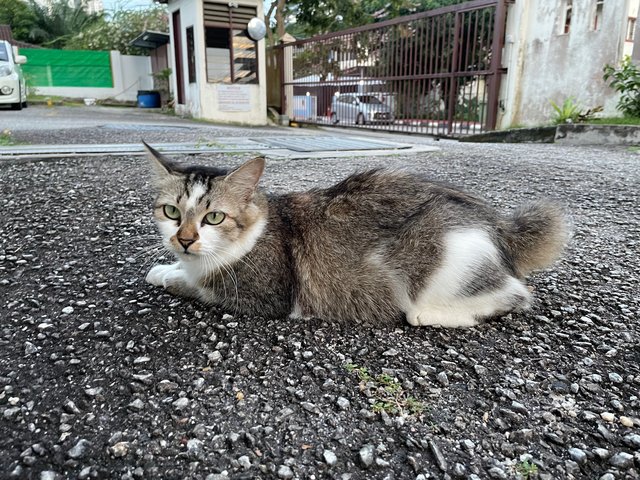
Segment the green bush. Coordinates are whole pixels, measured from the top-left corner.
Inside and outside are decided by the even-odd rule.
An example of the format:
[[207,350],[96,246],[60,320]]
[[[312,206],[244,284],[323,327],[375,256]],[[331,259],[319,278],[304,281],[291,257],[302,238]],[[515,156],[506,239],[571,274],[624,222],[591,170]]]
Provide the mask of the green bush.
[[553,124],[573,123],[580,123],[592,121],[597,113],[599,113],[603,110],[603,106],[597,106],[590,109],[584,110],[580,104],[572,97],[568,97],[561,106],[551,100],[550,102],[554,110],[554,115],[552,121]]
[[610,86],[621,94],[620,99],[616,108],[626,116],[631,117],[640,117],[640,71],[636,65],[632,62],[630,56],[625,56],[618,69],[608,64],[604,67],[604,77],[605,82],[610,82]]
[[574,100],[573,97],[569,97],[560,105],[556,104],[552,99],[550,102],[554,110],[554,114],[552,120],[554,124],[577,123],[579,118],[582,113],[582,108],[579,103]]

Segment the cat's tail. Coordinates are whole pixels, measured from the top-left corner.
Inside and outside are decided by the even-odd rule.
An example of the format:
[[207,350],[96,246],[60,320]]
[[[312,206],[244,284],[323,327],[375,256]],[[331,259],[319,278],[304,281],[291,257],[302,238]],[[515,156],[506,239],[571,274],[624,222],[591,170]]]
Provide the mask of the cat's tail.
[[523,205],[515,210],[513,214],[507,218],[507,222],[505,234],[506,248],[519,276],[523,277],[532,271],[549,266],[559,257],[571,236],[571,221],[562,206],[550,201],[535,201]]

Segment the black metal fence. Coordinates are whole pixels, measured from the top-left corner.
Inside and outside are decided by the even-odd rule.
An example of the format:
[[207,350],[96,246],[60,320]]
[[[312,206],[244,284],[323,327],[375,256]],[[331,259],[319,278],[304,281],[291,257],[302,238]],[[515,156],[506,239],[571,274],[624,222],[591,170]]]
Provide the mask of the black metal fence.
[[294,122],[379,129],[392,131],[457,136],[494,129],[496,122],[500,79],[505,70],[501,68],[501,56],[506,18],[506,0],[478,0],[282,45],[271,53],[271,62],[277,60],[279,72],[280,107]]

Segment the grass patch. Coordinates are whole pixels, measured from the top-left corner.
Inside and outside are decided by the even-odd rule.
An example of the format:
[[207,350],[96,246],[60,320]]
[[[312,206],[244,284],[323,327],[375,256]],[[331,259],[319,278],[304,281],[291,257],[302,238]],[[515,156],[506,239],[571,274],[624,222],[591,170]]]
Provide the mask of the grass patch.
[[195,143],[195,147],[198,148],[206,147],[207,148],[222,148],[225,146],[224,145],[216,141],[201,139],[203,138],[198,138],[197,142]]
[[528,460],[526,460],[519,463],[516,467],[516,471],[523,479],[527,480],[537,475],[538,471],[538,466]]
[[372,375],[366,367],[359,366],[355,364],[349,363],[344,366],[347,372],[354,375],[358,378],[360,390],[363,391],[368,390],[374,401],[371,408],[373,412],[378,413],[386,412],[389,415],[403,415],[420,416],[426,409],[425,404],[407,393],[397,379],[386,374]]
[[11,131],[7,129],[0,131],[0,146],[10,146],[18,144],[16,143],[12,137]]
[[72,99],[60,96],[40,95],[34,94],[30,94],[27,98],[28,103],[37,104],[46,104],[50,101],[52,105],[61,106],[84,106],[84,102],[76,99]]
[[640,118],[636,117],[607,117],[605,118],[598,118],[590,120],[584,123],[592,124],[607,125],[640,125]]

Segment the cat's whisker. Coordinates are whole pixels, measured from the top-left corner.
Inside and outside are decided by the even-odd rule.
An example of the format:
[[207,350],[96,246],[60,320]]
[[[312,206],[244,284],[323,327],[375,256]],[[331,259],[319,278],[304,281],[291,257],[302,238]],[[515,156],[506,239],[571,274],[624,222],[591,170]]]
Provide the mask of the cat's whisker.
[[159,245],[152,246],[145,249],[137,255],[132,256],[132,258],[136,259],[143,257],[144,261],[138,265],[137,273],[138,273],[145,269],[150,269],[167,255],[171,253],[164,244],[157,244]]
[[217,247],[215,250],[220,251],[231,258],[232,260],[237,261],[242,263],[248,268],[256,275],[260,273],[258,268],[256,264],[251,260],[244,257],[241,257],[234,254],[229,250],[222,247]]
[[153,245],[155,246],[150,246],[143,249],[128,256],[129,257],[136,259],[142,257],[151,253],[154,253],[161,250],[167,250],[165,249],[167,248],[162,245]]
[[[218,275],[222,281],[224,297],[225,301],[228,295],[227,292],[226,283],[224,278],[224,274],[220,271],[222,266],[220,262],[214,257],[216,256],[210,256],[209,258],[212,262],[215,267],[215,269],[211,269],[220,275]],[[215,276],[214,278],[214,283],[215,281]]]
[[237,314],[239,307],[239,298],[237,274],[231,265],[223,261],[216,251],[210,248],[203,250],[205,257],[210,259],[214,262],[218,272],[223,282],[225,298],[228,298],[228,293],[226,290],[226,286],[224,278],[227,274],[233,283],[235,291],[235,304],[234,315]]
[[[230,270],[228,265],[225,264],[215,252],[211,252],[211,257],[216,259],[216,262],[220,269],[225,271],[220,271],[221,276],[224,282],[224,272],[228,274],[235,287],[235,292],[236,309],[237,311],[238,297],[237,279],[235,273],[232,269]],[[225,293],[225,299],[227,296],[226,291]]]

